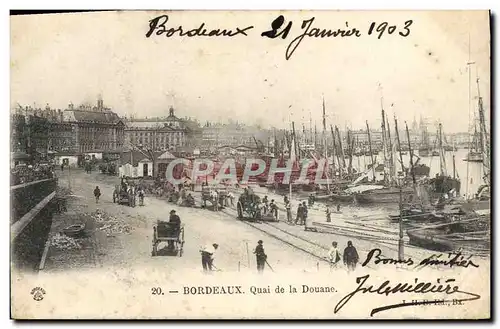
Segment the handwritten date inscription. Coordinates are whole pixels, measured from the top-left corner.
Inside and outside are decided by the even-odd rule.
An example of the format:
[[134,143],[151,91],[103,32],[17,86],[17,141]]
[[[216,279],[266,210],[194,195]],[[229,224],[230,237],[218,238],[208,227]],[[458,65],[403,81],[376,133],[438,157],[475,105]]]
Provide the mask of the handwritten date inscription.
[[[198,28],[186,29],[181,26],[175,27],[167,27],[166,25],[169,19],[169,15],[161,15],[149,21],[149,29],[145,37],[150,38],[153,34],[159,36],[164,35],[168,37],[178,36],[183,37],[225,37],[248,36],[248,32],[255,26],[237,27],[229,29],[225,28],[207,29],[202,22]],[[305,37],[314,38],[359,38],[363,35],[361,30],[354,27],[350,27],[348,22],[345,22],[345,27],[334,29],[326,29],[313,26],[316,17],[313,17],[302,21],[300,34],[292,39],[286,50],[285,57],[288,61]],[[406,20],[403,24],[399,25],[386,22],[370,22],[369,26],[366,32],[368,36],[374,36],[378,39],[384,38],[389,35],[396,35],[402,37],[408,37],[411,32],[412,20]],[[284,40],[291,34],[293,26],[292,20],[285,24],[285,17],[281,15],[271,22],[271,28],[261,33],[261,37],[273,39],[280,38]]]

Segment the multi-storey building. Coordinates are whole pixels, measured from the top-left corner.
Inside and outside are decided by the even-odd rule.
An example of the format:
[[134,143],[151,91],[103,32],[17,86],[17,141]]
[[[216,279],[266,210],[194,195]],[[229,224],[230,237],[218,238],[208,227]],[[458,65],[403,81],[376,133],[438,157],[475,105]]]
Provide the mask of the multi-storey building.
[[11,117],[11,152],[26,153],[27,151],[27,126],[25,116],[21,114],[12,114]]
[[170,107],[168,116],[163,118],[153,118],[131,119],[126,122],[125,137],[125,148],[129,149],[140,148],[149,149],[155,151],[178,150],[188,146],[195,146],[198,133],[197,124],[192,121],[178,118],[174,113],[174,109]]
[[53,135],[54,141],[58,140],[61,142],[54,142],[54,144],[65,145],[62,140],[70,136],[68,124],[71,126],[71,142],[69,148],[70,152],[83,153],[119,152],[123,149],[124,139],[124,131],[125,125],[119,116],[108,108],[104,107],[102,99],[99,99],[96,107],[85,106],[81,106],[75,109],[71,103],[68,109],[63,112],[63,122],[54,127],[58,130]]
[[209,123],[208,121],[202,129],[202,144],[207,147],[215,147],[230,146],[234,147],[244,145],[254,147],[256,146],[255,141],[260,141],[266,144],[271,134],[269,131],[253,126],[248,126],[233,122],[225,123]]

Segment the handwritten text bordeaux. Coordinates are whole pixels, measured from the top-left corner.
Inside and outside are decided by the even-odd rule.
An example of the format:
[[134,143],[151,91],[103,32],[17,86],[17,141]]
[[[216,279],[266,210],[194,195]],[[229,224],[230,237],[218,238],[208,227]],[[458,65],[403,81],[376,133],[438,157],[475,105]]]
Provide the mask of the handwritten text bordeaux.
[[[169,20],[169,15],[161,15],[154,18],[149,21],[149,29],[145,37],[150,38],[153,34],[157,36],[165,35],[168,38],[176,36],[185,37],[228,37],[249,36],[248,32],[255,27],[252,25],[242,27],[224,28],[208,28],[203,21],[198,27],[190,28],[186,28],[181,25],[174,27],[166,27]],[[290,59],[293,54],[305,37],[322,38],[358,38],[362,36],[362,32],[358,28],[350,27],[347,21],[342,28],[330,29],[318,28],[313,25],[315,17],[312,18],[302,21],[301,28],[301,33],[291,41],[286,50],[286,60]],[[407,37],[412,33],[410,29],[414,20],[407,20],[400,24],[389,24],[389,22],[370,22],[367,31],[367,35],[373,35],[380,39],[387,35],[394,35],[402,37]],[[286,39],[291,31],[294,23],[290,21],[285,26],[285,17],[281,15],[272,21],[270,29],[262,32],[260,36],[272,39],[279,38]]]

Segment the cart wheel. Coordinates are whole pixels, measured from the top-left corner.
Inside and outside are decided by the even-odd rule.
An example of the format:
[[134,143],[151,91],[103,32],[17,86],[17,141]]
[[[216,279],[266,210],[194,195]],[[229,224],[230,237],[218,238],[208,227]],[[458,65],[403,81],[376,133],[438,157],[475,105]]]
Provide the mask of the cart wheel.
[[240,201],[238,201],[237,206],[237,210],[238,218],[241,219],[243,218],[243,207]]
[[178,244],[180,246],[178,251],[179,257],[182,257],[183,253],[183,246],[184,242],[183,241],[179,241]]

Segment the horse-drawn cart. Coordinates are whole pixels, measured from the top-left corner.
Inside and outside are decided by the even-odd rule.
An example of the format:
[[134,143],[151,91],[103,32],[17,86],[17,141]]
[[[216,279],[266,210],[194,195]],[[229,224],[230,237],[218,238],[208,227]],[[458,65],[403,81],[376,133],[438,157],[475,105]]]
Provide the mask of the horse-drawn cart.
[[114,190],[113,193],[113,203],[124,204],[129,205],[127,206],[135,207],[136,205],[136,199],[135,192],[133,188],[129,188],[128,190],[121,185],[116,185]]
[[183,253],[184,237],[184,226],[177,227],[171,223],[163,221],[157,221],[157,223],[153,228],[152,256],[157,256],[158,252],[158,246],[161,242],[165,242],[171,251],[175,251],[181,258]]
[[207,206],[207,201],[211,203],[213,210],[218,210],[224,207],[225,203],[225,199],[227,198],[228,194],[227,187],[203,186],[202,191],[201,197],[202,196],[203,207],[206,208]]
[[241,219],[260,220],[262,217],[262,209],[261,204],[260,197],[254,194],[247,194],[243,193],[239,198],[237,204],[237,210],[238,218]]

